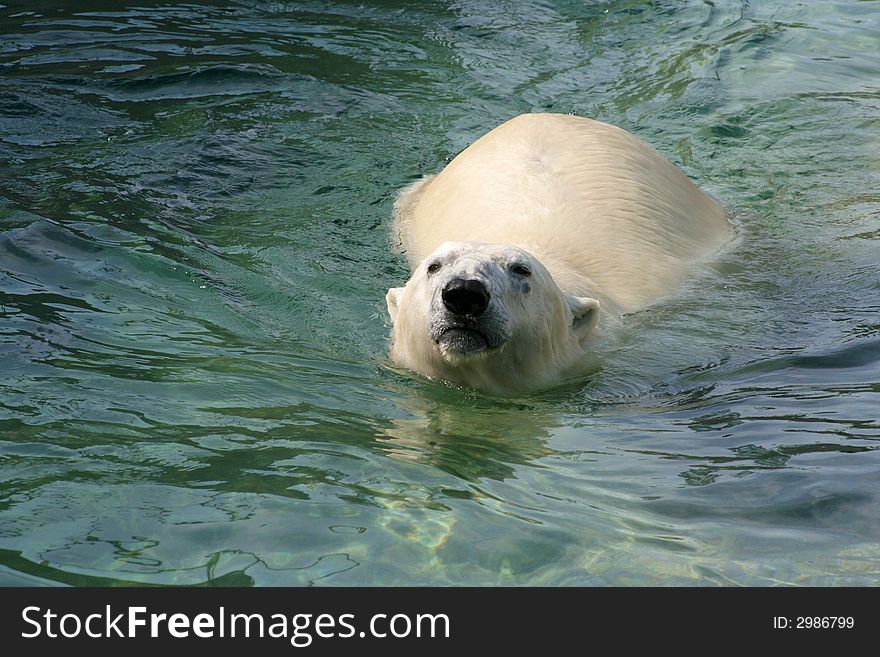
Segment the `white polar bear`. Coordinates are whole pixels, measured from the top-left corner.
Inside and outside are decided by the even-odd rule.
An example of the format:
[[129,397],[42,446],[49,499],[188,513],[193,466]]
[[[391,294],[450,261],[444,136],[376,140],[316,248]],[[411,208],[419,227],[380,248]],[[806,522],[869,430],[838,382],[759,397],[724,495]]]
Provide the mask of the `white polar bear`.
[[601,307],[610,316],[637,310],[670,293],[682,279],[690,263],[720,246],[730,235],[726,212],[644,141],[616,127],[590,119],[558,114],[525,114],[504,123],[469,146],[438,174],[422,179],[402,192],[395,207],[395,223],[414,272],[405,287],[389,289],[386,300],[393,327],[390,357],[395,364],[430,377],[497,393],[544,387],[559,381],[560,375],[583,359]]

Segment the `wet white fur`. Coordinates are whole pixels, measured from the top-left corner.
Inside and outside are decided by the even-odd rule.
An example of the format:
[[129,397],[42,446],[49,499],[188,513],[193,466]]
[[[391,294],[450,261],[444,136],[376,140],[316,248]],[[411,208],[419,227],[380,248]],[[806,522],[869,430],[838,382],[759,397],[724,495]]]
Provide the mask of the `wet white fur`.
[[[729,224],[722,208],[644,141],[614,126],[584,118],[554,114],[525,114],[506,122],[472,144],[438,174],[424,179],[402,191],[395,208],[396,227],[414,274],[405,287],[389,290],[388,303],[394,326],[391,359],[399,365],[433,377],[494,391],[525,389],[550,384],[585,353],[584,322],[575,331],[573,311],[595,299],[612,315],[635,311],[669,294],[681,281],[693,261],[721,245],[729,236]],[[422,340],[437,292],[421,274],[428,256],[438,250],[448,258],[456,253],[469,258],[503,258],[504,245],[518,247],[541,266],[541,278],[536,277],[530,295],[533,308],[510,307],[520,331],[511,339],[523,345],[521,352],[509,347],[471,359],[445,359],[434,344]]]

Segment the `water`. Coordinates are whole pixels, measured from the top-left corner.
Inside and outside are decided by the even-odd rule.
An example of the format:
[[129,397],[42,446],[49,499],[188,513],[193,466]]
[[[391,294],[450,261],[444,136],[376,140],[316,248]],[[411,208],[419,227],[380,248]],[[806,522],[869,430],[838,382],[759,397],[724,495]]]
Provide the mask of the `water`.
[[[12,2],[0,10],[0,584],[479,585],[880,584],[880,13],[873,2],[583,2],[156,3],[148,0],[124,8],[117,2]],[[422,381],[388,367],[384,292],[408,277],[404,260],[389,244],[390,211],[398,188],[440,167],[475,138],[516,113],[542,110],[577,113],[614,123],[646,139],[736,211],[737,243],[674,297],[631,317],[597,352],[601,370],[577,385],[516,399],[499,399]]]

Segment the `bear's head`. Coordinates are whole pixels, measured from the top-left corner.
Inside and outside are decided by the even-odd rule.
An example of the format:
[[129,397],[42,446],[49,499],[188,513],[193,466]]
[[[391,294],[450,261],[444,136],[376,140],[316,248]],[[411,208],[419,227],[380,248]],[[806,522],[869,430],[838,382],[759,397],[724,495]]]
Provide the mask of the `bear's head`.
[[390,288],[385,299],[393,325],[393,341],[390,358],[398,365],[430,377],[495,392],[515,391],[546,386],[556,381],[561,371],[572,365],[584,355],[587,338],[598,321],[598,300],[563,294],[541,261],[524,250],[512,245],[473,242],[446,242],[417,266],[404,288]]

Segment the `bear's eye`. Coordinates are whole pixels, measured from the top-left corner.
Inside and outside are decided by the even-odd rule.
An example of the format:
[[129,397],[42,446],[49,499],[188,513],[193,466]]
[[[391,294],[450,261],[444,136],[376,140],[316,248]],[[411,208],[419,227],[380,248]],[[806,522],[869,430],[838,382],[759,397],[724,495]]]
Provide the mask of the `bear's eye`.
[[524,265],[520,264],[515,264],[511,266],[511,271],[516,274],[521,276],[526,277],[530,276],[532,272],[529,268]]
[[435,261],[435,262],[430,263],[427,268],[427,270],[428,274],[432,274],[437,272],[440,268],[441,267],[441,263]]

